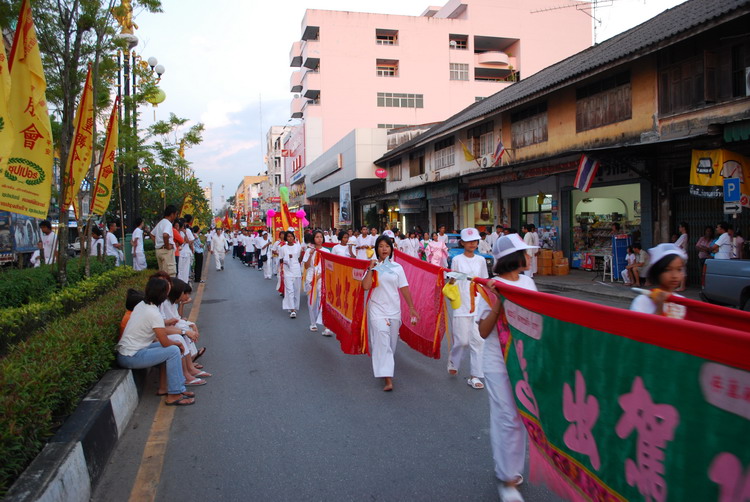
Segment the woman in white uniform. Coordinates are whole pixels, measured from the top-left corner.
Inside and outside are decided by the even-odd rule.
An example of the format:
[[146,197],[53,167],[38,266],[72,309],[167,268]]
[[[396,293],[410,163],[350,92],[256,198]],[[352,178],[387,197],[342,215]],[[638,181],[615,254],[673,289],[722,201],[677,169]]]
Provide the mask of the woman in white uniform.
[[684,280],[685,274],[684,270],[687,256],[683,249],[672,243],[664,243],[648,250],[650,264],[647,273],[647,279],[650,284],[656,285],[657,290],[653,290],[648,294],[641,294],[632,301],[630,310],[669,317],[683,319],[687,312],[684,306],[667,301],[671,295],[680,296],[675,293]]
[[407,280],[402,265],[392,262],[393,246],[391,238],[382,235],[375,242],[375,255],[377,259],[373,259],[362,281],[364,291],[370,291],[367,306],[369,341],[374,377],[384,379],[384,391],[393,391],[394,358],[401,322],[400,291],[410,310],[411,322],[414,326],[419,321],[419,315],[414,306],[410,293]]
[[354,251],[354,245],[349,243],[350,239],[349,234],[345,231],[341,231],[338,235],[339,243],[334,246],[331,251],[335,255],[351,258],[356,258],[356,255]]
[[[490,407],[490,437],[496,476],[500,482],[498,487],[500,499],[505,502],[523,502],[523,498],[517,488],[523,481],[522,473],[524,465],[527,434],[519,416],[501,347],[497,324],[498,319],[502,313],[502,303],[498,300],[490,307],[480,295],[477,302],[475,319],[479,326],[480,335],[485,339],[483,358],[485,381]],[[527,250],[531,248],[516,233],[498,238],[494,247],[496,263],[494,270],[497,277],[495,281],[534,291],[538,290],[532,278],[524,275],[528,259]],[[491,281],[490,289],[497,293],[493,286]]]
[[260,259],[262,263],[262,268],[264,275],[264,279],[269,280],[272,278],[272,268],[270,256],[270,249],[272,244],[269,239],[267,231],[263,231],[261,236],[259,240],[260,254]]
[[280,248],[280,261],[283,268],[284,280],[284,296],[282,304],[282,309],[291,311],[289,317],[293,319],[297,317],[300,301],[302,272],[301,268],[302,256],[302,248],[296,241],[295,235],[293,231],[287,231],[284,237],[286,244]]
[[[283,231],[279,231],[277,240],[275,241],[271,247],[272,265],[272,270],[273,274],[277,276],[279,273],[280,248],[283,241]],[[277,288],[278,290],[281,284],[277,284]]]
[[[323,232],[319,230],[315,230],[312,235],[312,243],[306,248],[303,260],[309,279],[305,281],[305,290],[308,296],[308,308],[310,319],[310,331],[317,332],[318,330],[317,324],[323,324],[322,318],[321,301],[321,293],[322,273],[320,253],[329,252],[327,248],[323,247],[324,236]],[[323,336],[332,336],[333,333],[327,328],[324,327]]]

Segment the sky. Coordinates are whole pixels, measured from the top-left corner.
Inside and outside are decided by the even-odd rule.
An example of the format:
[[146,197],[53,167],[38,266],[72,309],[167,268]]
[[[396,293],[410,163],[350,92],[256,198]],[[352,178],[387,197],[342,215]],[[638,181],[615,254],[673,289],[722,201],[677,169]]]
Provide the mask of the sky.
[[[149,105],[143,107],[141,124],[145,127],[155,120],[167,120],[170,112],[205,126],[203,142],[185,153],[203,187],[213,182],[215,207],[220,207],[223,198],[233,195],[243,176],[264,173],[265,135],[271,125],[286,125],[290,119],[290,103],[289,80],[293,69],[289,65],[289,53],[293,42],[300,39],[302,20],[306,9],[346,10],[387,14],[419,15],[431,4],[429,0],[244,0],[162,0],[163,13],[153,14],[136,9],[137,35],[140,41],[135,50],[144,58],[156,57],[166,70],[160,85],[168,98],[153,111]],[[610,0],[596,10],[597,25],[596,40],[600,42],[639,24],[684,0]],[[432,5],[442,5],[448,0],[433,0]],[[569,4],[571,0],[559,0],[559,6]]]

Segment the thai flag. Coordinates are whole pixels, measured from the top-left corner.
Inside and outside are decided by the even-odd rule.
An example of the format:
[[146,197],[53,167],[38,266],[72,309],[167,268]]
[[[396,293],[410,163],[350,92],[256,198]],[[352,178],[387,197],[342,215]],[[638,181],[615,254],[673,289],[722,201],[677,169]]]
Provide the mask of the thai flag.
[[494,162],[493,163],[493,167],[497,165],[500,161],[505,151],[505,149],[501,139],[500,139],[496,147],[493,157]]
[[576,178],[573,186],[584,192],[588,192],[593,182],[595,176],[599,167],[599,161],[593,159],[584,154],[582,154],[579,164]]

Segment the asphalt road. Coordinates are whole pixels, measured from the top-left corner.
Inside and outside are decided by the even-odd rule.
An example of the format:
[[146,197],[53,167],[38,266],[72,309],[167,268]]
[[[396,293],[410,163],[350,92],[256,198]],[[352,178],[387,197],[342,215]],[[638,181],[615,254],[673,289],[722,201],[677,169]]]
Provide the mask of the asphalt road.
[[[431,360],[400,342],[396,355],[395,392],[383,393],[381,380],[373,378],[370,357],[343,354],[336,339],[309,332],[307,309],[303,306],[296,321],[288,318],[274,289],[275,281],[264,280],[261,272],[245,267],[228,256],[225,272],[209,271],[198,323],[207,352],[201,361],[213,376],[207,385],[196,388],[196,405],[176,409],[155,501],[284,501],[329,500],[415,501],[498,500],[489,441],[487,392],[467,386],[468,354],[458,377],[448,377],[445,359]],[[111,502],[128,500],[156,409],[162,405],[152,380],[92,499]],[[546,488],[526,483],[520,488],[527,501],[558,501]]]

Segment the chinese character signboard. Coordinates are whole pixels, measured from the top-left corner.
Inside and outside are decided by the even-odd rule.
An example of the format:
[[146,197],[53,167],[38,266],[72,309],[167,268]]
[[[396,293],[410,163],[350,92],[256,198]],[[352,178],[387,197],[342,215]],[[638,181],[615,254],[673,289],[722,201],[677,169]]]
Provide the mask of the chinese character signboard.
[[507,369],[520,417],[529,434],[531,481],[543,481],[567,500],[655,501],[680,500],[723,501],[748,500],[750,453],[750,314],[678,298],[688,316],[684,320],[627,311],[500,285],[504,297],[505,329],[500,329]]

